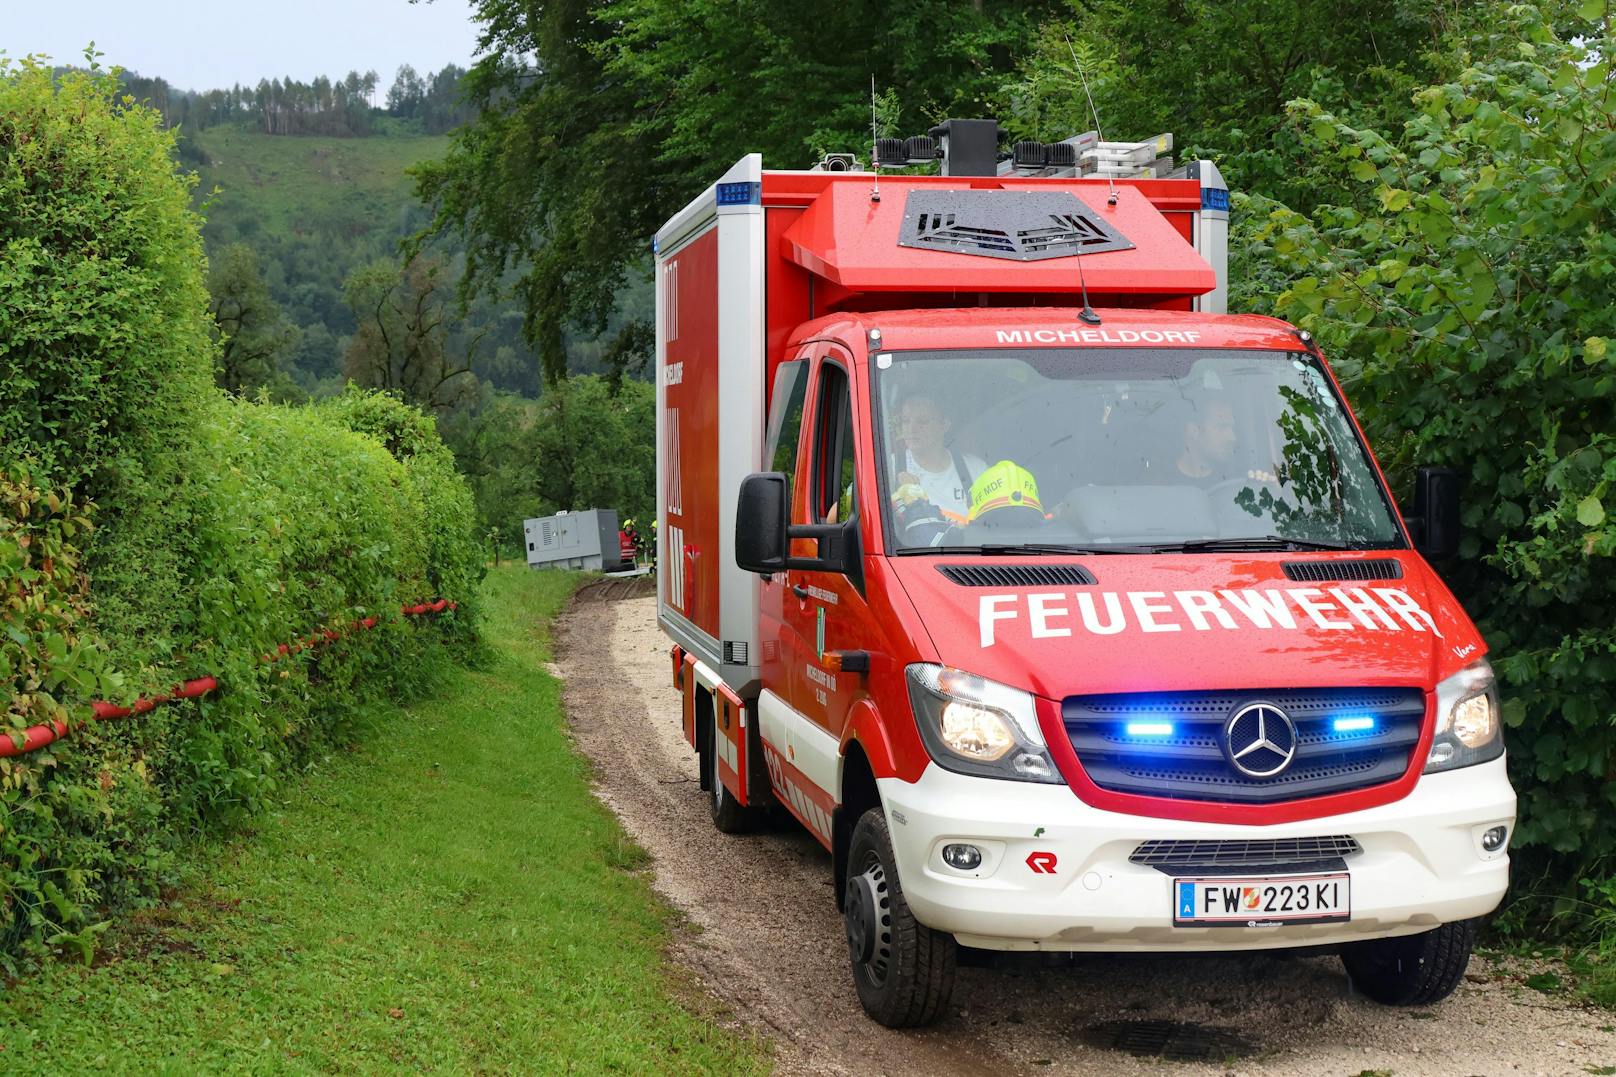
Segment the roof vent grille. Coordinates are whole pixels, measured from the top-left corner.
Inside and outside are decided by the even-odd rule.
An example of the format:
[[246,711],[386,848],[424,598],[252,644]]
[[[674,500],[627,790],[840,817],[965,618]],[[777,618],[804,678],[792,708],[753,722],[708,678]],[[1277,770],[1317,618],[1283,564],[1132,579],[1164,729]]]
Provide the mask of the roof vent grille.
[[1135,246],[1073,194],[1062,192],[915,190],[908,194],[899,242],[900,246],[1025,261],[1129,249]]
[[1283,568],[1288,579],[1300,582],[1347,581],[1363,581],[1401,579],[1403,575],[1401,562],[1394,559],[1366,559],[1362,560],[1345,560],[1293,561],[1284,563]]
[[1093,586],[1097,581],[1083,566],[1074,564],[984,565],[951,564],[938,566],[939,570],[954,583],[970,587],[1086,586]]

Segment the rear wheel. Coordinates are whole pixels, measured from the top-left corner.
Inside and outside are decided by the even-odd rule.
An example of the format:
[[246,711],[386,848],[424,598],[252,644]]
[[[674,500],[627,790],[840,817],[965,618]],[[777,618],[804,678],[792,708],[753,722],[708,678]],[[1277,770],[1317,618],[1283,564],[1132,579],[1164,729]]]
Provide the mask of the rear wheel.
[[865,812],[856,825],[849,841],[847,885],[844,904],[844,920],[855,984],[863,1008],[872,1019],[887,1027],[914,1027],[932,1023],[940,1017],[953,990],[958,948],[952,935],[927,928],[916,921],[905,900],[897,874],[888,828],[882,809],[875,807]]
[[721,832],[728,834],[744,833],[752,828],[755,813],[740,803],[720,779],[718,760],[718,742],[721,735],[715,727],[710,729],[709,748],[706,754],[706,763],[709,788],[710,812],[715,827]]
[[1354,987],[1368,997],[1383,1004],[1401,1006],[1426,1005],[1440,1001],[1452,994],[1462,980],[1473,948],[1476,924],[1473,919],[1445,924],[1433,930],[1410,936],[1353,943],[1342,947],[1342,960]]

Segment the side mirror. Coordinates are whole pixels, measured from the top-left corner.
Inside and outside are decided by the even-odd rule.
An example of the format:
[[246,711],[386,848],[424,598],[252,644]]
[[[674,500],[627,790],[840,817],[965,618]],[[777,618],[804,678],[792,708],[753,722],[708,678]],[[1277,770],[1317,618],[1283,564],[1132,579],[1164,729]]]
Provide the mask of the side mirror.
[[1420,467],[1417,472],[1414,509],[1410,523],[1416,547],[1426,558],[1450,558],[1458,553],[1460,534],[1459,489],[1460,477],[1457,469],[1446,467]]
[[764,574],[770,574],[786,569],[789,548],[788,529],[789,509],[787,495],[787,477],[782,473],[757,473],[745,477],[740,487],[736,517],[735,556],[737,565],[744,570]]
[[[784,473],[755,473],[743,479],[738,496],[735,541],[735,559],[739,568],[767,576],[788,569],[835,572],[856,576],[861,568],[856,520],[825,524],[789,525],[788,483]],[[818,542],[818,557],[790,556],[790,542],[794,539],[812,539]]]

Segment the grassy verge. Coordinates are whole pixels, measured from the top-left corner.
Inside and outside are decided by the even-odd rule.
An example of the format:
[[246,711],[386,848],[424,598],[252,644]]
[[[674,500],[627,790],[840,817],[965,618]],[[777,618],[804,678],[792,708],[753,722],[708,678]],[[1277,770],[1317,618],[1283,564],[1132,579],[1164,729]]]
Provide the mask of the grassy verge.
[[0,1003],[0,1071],[77,1073],[98,1068],[146,1072],[424,1069],[543,1072],[732,1072],[764,1068],[759,1048],[682,1005],[661,963],[670,918],[642,876],[622,871],[642,858],[588,791],[586,768],[564,735],[558,682],[546,673],[549,622],[576,580],[517,567],[490,573],[487,598],[491,656],[482,670],[449,672],[442,696],[403,708],[378,708],[362,725],[354,749],[337,749],[246,836],[200,852],[189,883],[165,906],[135,915],[114,928],[93,968],[59,963],[9,987]]

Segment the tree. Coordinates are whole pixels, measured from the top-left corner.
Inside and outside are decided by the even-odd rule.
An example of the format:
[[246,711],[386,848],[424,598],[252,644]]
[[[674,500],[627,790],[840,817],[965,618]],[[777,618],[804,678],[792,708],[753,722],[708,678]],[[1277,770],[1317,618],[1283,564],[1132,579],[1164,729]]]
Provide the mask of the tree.
[[210,307],[217,342],[216,381],[222,389],[239,394],[266,386],[282,377],[281,362],[297,348],[299,333],[271,297],[253,248],[237,242],[223,248],[211,258],[208,284]]
[[502,291],[515,271],[514,293],[525,310],[524,334],[552,379],[564,373],[566,327],[599,333],[627,274],[645,259],[645,238],[674,210],[747,151],[761,150],[774,166],[802,166],[828,147],[868,151],[870,78],[901,89],[917,131],[949,114],[982,115],[1012,68],[1012,56],[1042,20],[1061,10],[1056,2],[915,0],[902,4],[789,5],[750,0],[620,0],[602,7],[590,0],[477,0],[473,16],[484,25],[485,54],[462,81],[478,119],[458,130],[446,159],[416,169],[418,192],[436,209],[429,235],[464,235],[468,254],[461,294]]
[[447,349],[448,336],[446,298],[442,284],[443,264],[425,256],[411,258],[401,269],[397,263],[381,260],[354,271],[344,285],[344,293],[358,326],[344,356],[344,375],[360,386],[399,392],[406,401],[435,410],[447,410],[475,391],[476,380],[469,363],[450,359]]
[[1178,159],[1213,158],[1234,190],[1259,190],[1302,211],[1341,193],[1289,132],[1285,109],[1291,99],[1308,96],[1368,126],[1397,127],[1412,113],[1412,91],[1445,75],[1466,32],[1485,21],[1500,4],[1456,5],[1439,0],[1086,0],[1074,3],[1069,18],[1048,23],[1029,44],[1016,81],[1009,89],[1008,125],[1013,136],[1047,139],[1094,129],[1095,120],[1072,57],[1080,61],[1108,139],[1143,139],[1164,131],[1174,133]]
[[1406,490],[1416,464],[1450,465],[1463,474],[1465,540],[1444,576],[1478,621],[1500,677],[1512,772],[1523,810],[1515,841],[1549,847],[1583,869],[1616,853],[1616,835],[1606,823],[1616,793],[1616,580],[1616,372],[1616,303],[1616,97],[1611,94],[1614,41],[1604,22],[1583,21],[1556,32],[1562,14],[1518,4],[1468,44],[1454,77],[1415,93],[1416,114],[1400,128],[1384,132],[1353,124],[1308,100],[1294,106],[1293,137],[1358,195],[1305,216],[1261,200],[1250,201],[1249,263],[1273,262],[1286,279],[1274,300],[1277,313],[1313,330],[1346,380],[1395,484]]
[[386,96],[386,108],[390,114],[403,118],[412,118],[417,116],[426,95],[426,85],[410,64],[404,64],[398,68],[395,79]]

